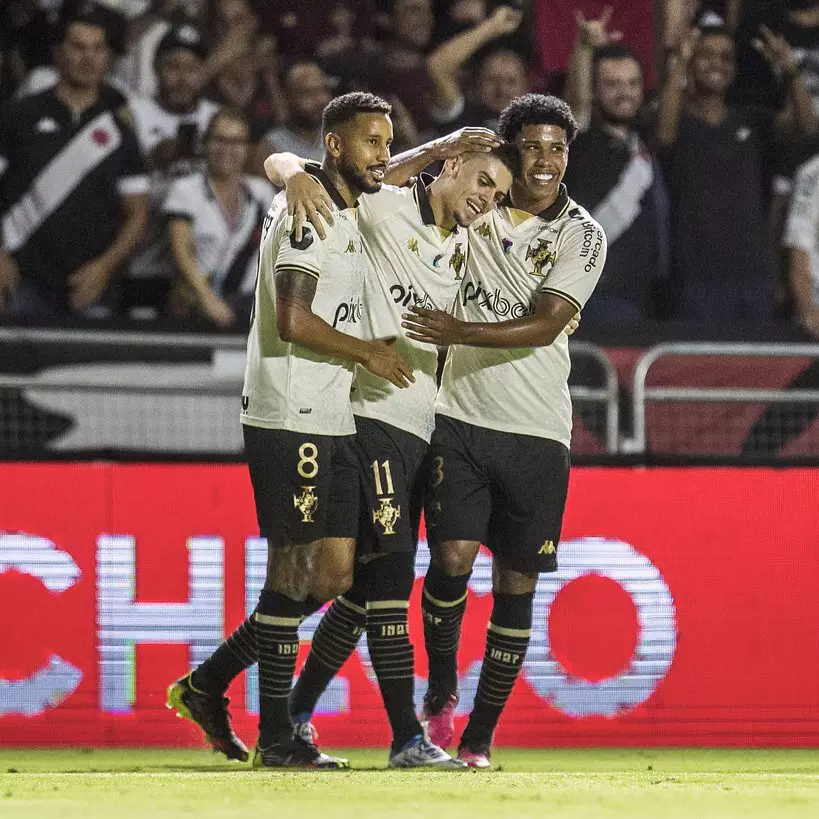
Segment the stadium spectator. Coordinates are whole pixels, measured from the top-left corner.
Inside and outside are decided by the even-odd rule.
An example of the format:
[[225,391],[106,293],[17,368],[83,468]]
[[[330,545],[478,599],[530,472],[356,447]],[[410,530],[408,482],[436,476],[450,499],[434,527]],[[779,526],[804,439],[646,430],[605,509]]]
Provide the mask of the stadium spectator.
[[787,221],[783,243],[789,254],[789,276],[794,297],[797,319],[800,325],[812,339],[819,340],[819,153],[801,167],[796,174],[796,183]]
[[252,143],[257,143],[274,124],[286,117],[286,106],[278,80],[279,69],[276,45],[272,37],[261,35],[259,19],[249,0],[212,0],[209,7],[208,18],[211,42],[216,52],[227,49],[223,64],[215,67],[210,60],[207,71],[213,75],[205,95],[219,104],[242,111],[250,123]]
[[204,137],[205,170],[177,179],[172,185],[164,206],[171,251],[181,276],[170,300],[170,311],[178,316],[203,316],[222,328],[248,323],[253,296],[261,228],[265,213],[274,195],[273,187],[265,180],[243,174],[249,148],[249,123],[240,112],[223,109],[213,117]]
[[[736,73],[734,41],[727,28],[716,27],[691,30],[673,57],[661,95],[656,137],[665,154],[672,205],[673,257],[674,278],[681,282],[682,291],[679,317],[701,322],[754,325],[772,318],[774,281],[773,253],[766,236],[764,156],[772,142],[774,119],[772,111],[728,105],[727,94]],[[785,79],[799,131],[810,135],[817,130],[809,94],[796,68],[793,53],[784,39],[766,30],[756,47]]]
[[[115,74],[122,84],[137,94],[147,98],[155,98],[159,92],[156,65],[157,52],[159,44],[173,26],[188,23],[196,25],[200,22],[205,6],[204,0],[156,0],[148,4],[147,10],[133,21],[131,25],[127,51],[115,66]],[[213,70],[217,70],[220,65],[216,64]]]
[[202,137],[218,106],[200,95],[203,65],[208,55],[201,33],[192,25],[188,23],[171,27],[157,45],[155,57],[158,92],[155,99],[132,97],[128,103],[134,115],[135,131],[151,172],[148,220],[148,226],[123,282],[120,304],[126,310],[141,309],[144,315],[154,315],[164,307],[174,267],[168,246],[162,207],[173,179],[192,172]]
[[490,17],[442,44],[428,56],[427,65],[432,84],[432,99],[435,119],[441,131],[446,133],[463,126],[483,126],[495,129],[500,112],[515,98],[528,90],[527,67],[519,54],[507,48],[498,47],[484,54],[478,66],[470,101],[462,87],[461,72],[473,57],[489,44],[511,35],[520,26],[523,16],[521,12],[509,6],[500,6]]
[[[794,193],[787,219],[783,242],[788,254],[788,269],[795,305],[796,318],[808,341],[819,342],[819,153],[798,169],[795,178]],[[770,404],[751,428],[743,446],[743,454],[753,456],[778,454],[793,440],[798,438],[819,414],[819,402],[797,406],[788,402]],[[814,359],[787,385],[786,390],[819,390],[819,359]]]
[[632,49],[645,72],[646,83],[649,88],[655,88],[655,75],[653,50],[654,32],[654,10],[655,0],[571,0],[538,0],[533,5],[533,32],[541,70],[551,77],[553,85],[560,87],[559,78],[568,71],[575,31],[575,11],[580,10],[586,19],[598,19],[606,6],[613,8],[612,23],[614,29],[623,32],[623,40]]
[[321,133],[322,112],[331,99],[330,80],[317,63],[312,61],[300,61],[292,64],[284,73],[282,82],[288,113],[286,121],[267,132],[264,139],[260,167],[260,175],[264,175],[262,165],[267,155],[277,152],[290,152],[319,163],[325,153]]
[[112,54],[103,21],[94,9],[90,9],[65,23],[55,52],[60,79],[54,88],[13,103],[0,115],[0,209],[2,220],[2,249],[0,253],[0,303],[18,314],[54,317],[100,305],[118,271],[134,251],[146,221],[148,179],[121,95],[103,85]]
[[819,0],[778,0],[768,3],[746,3],[737,31],[737,55],[738,77],[736,96],[739,101],[773,107],[779,105],[781,100],[781,77],[762,56],[753,44],[764,27],[783,37],[790,46],[794,57],[794,63],[812,97],[815,111],[819,116]]
[[326,72],[339,78],[341,90],[364,88],[387,97],[397,97],[408,111],[417,127],[422,130],[431,125],[429,80],[426,64],[426,53],[433,39],[435,22],[432,0],[389,0],[387,14],[376,17],[385,28],[382,41],[353,39],[351,47],[321,62]]
[[653,285],[667,279],[670,264],[668,196],[657,159],[649,150],[637,130],[638,117],[644,98],[642,69],[629,48],[616,44],[620,33],[607,31],[610,9],[597,20],[587,20],[578,12],[578,33],[568,81],[568,100],[583,129],[571,145],[571,159],[564,180],[572,197],[590,211],[603,227],[609,243],[606,267],[593,297],[586,306],[583,316],[609,322],[636,321],[656,314],[654,299],[659,289]]

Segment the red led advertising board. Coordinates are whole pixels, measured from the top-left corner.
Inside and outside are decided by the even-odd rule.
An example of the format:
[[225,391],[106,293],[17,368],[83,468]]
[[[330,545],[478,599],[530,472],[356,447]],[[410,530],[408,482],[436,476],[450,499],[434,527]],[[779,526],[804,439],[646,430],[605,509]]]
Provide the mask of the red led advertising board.
[[[496,735],[496,744],[528,746],[615,745],[819,745],[819,469],[576,468],[573,472],[557,573],[540,577],[532,639],[524,669]],[[5,464],[0,465],[0,745],[199,745],[197,729],[164,709],[165,686],[205,656],[252,610],[263,579],[266,546],[258,535],[246,469],[232,465]],[[390,738],[364,640],[320,702],[315,722],[326,745],[385,745]],[[468,713],[477,683],[491,601],[491,559],[482,553],[473,573],[459,661],[461,722]],[[249,744],[255,740],[257,680],[253,671],[239,678],[229,691],[236,730]],[[422,697],[427,674],[417,597],[429,555],[421,546],[410,623],[416,647],[417,696]],[[320,615],[302,625],[303,655]]]

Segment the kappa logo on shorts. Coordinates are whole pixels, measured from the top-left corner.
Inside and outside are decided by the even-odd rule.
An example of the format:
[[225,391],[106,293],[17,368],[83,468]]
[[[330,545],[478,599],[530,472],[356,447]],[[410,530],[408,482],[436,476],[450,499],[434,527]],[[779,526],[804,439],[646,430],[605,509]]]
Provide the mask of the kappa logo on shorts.
[[539,550],[538,555],[550,555],[556,553],[556,548],[554,542],[551,540],[546,540],[542,545]]
[[401,507],[392,507],[392,498],[387,497],[385,498],[380,498],[380,507],[373,511],[373,523],[380,523],[384,530],[384,535],[395,535],[394,525],[401,518]]
[[300,497],[293,494],[294,507],[302,513],[302,523],[313,523],[313,515],[318,505],[318,499],[313,491],[316,486],[302,486],[303,491]]

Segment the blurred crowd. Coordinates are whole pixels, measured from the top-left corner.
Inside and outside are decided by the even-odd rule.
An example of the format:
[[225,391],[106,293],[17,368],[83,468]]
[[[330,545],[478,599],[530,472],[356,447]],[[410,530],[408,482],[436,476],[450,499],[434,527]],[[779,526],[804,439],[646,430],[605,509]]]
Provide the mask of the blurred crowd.
[[583,129],[571,147],[566,183],[571,196],[590,210],[608,232],[609,254],[605,274],[584,315],[594,323],[628,327],[648,320],[756,328],[775,322],[792,322],[819,340],[819,0],[218,0],[4,0],[0,7],[0,316],[59,320],[69,316],[170,316],[236,329],[248,321],[260,225],[274,190],[264,178],[262,160],[275,149],[321,158],[321,110],[333,96],[356,88],[382,94],[394,105],[395,153],[468,125],[494,126],[503,107],[526,90],[557,93],[569,101]]

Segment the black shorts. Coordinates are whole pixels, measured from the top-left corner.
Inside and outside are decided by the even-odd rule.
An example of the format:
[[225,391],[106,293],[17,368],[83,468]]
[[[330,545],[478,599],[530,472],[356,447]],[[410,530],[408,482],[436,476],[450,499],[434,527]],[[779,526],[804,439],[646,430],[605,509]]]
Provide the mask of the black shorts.
[[245,447],[260,531],[272,548],[309,543],[326,537],[355,538],[358,526],[360,493],[357,466],[352,449],[353,436],[327,436],[243,425]]
[[567,493],[570,462],[568,449],[559,442],[543,438],[497,431],[476,426],[439,414],[430,447],[426,480],[425,515],[430,545],[455,540],[476,541],[486,545],[502,566],[521,572],[552,572],[557,570],[557,551]]
[[358,464],[362,493],[357,552],[358,558],[399,552],[414,552],[417,546],[418,530],[423,502],[423,485],[419,479],[421,467],[429,445],[422,438],[389,424],[371,418],[356,416],[357,433],[352,445]]

